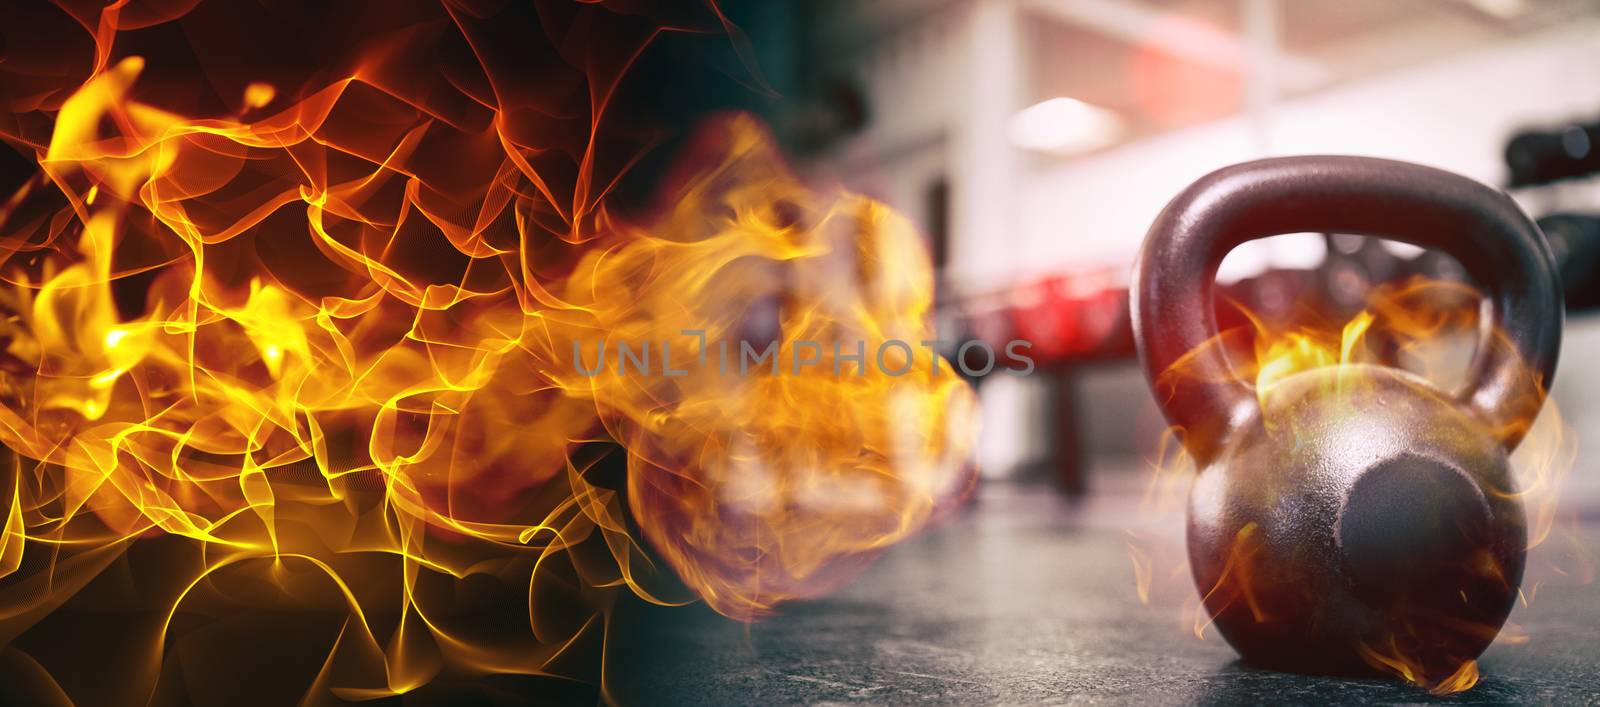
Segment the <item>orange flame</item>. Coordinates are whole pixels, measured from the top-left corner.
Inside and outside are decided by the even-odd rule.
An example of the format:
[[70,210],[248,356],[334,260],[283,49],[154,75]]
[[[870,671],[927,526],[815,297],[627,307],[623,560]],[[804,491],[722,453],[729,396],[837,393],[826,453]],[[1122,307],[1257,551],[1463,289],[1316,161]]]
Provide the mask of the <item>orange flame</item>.
[[[1217,582],[1202,598],[1202,602],[1209,605],[1213,595],[1220,598],[1219,606],[1226,606],[1240,600],[1244,602],[1255,621],[1264,623],[1275,620],[1262,606],[1257,597],[1258,590],[1254,582],[1256,556],[1261,550],[1260,528],[1254,523],[1247,523],[1235,536],[1222,572]],[[1212,623],[1210,616],[1201,621],[1197,611],[1193,634],[1198,638],[1204,639],[1204,629]]]
[[[550,317],[548,332],[599,356],[584,365],[608,363],[594,377],[557,377],[562,388],[587,391],[604,408],[607,427],[629,448],[629,500],[645,536],[714,609],[737,618],[759,617],[783,600],[814,595],[835,585],[870,552],[904,537],[964,492],[973,478],[966,463],[974,421],[973,396],[948,363],[927,358],[873,360],[879,353],[904,354],[884,341],[928,341],[931,275],[918,239],[905,220],[863,197],[818,200],[780,168],[778,159],[748,120],[734,120],[726,157],[688,183],[682,199],[652,231],[672,238],[632,232],[622,247],[590,253],[567,282],[563,298],[591,317],[570,334],[567,314]],[[770,363],[754,363],[743,347],[762,348],[775,342],[746,340],[749,330],[778,332]],[[650,372],[623,357],[637,347],[663,366]],[[686,359],[680,375],[667,376],[665,366],[672,355]],[[627,281],[629,297],[602,296]]]
[[1463,692],[1475,686],[1480,678],[1476,660],[1463,661],[1456,670],[1445,678],[1433,680],[1419,670],[1420,666],[1413,660],[1406,657],[1391,641],[1388,653],[1363,645],[1357,647],[1363,658],[1376,667],[1389,672],[1412,684],[1422,687],[1433,695],[1442,696]]
[[[411,40],[405,31],[376,44],[357,70],[299,95],[261,80],[247,83],[237,115],[195,118],[136,99],[147,66],[140,57],[110,58],[119,22],[140,28],[167,18],[121,16],[118,2],[95,22],[96,68],[58,107],[48,141],[34,146],[41,174],[0,209],[0,248],[6,285],[0,292],[0,441],[14,454],[0,554],[0,604],[8,637],[27,630],[106,572],[140,538],[186,538],[142,591],[163,617],[146,628],[133,677],[111,689],[117,702],[147,702],[186,653],[168,648],[194,634],[193,620],[235,600],[337,611],[346,616],[306,694],[365,699],[410,692],[444,672],[592,675],[568,665],[602,634],[611,586],[660,602],[681,602],[640,537],[714,610],[745,620],[834,587],[882,547],[919,529],[969,487],[973,395],[941,359],[890,360],[896,377],[869,364],[879,342],[931,340],[932,273],[915,232],[884,206],[854,195],[811,191],[786,172],[766,135],[750,118],[730,117],[709,129],[662,216],[650,223],[625,222],[604,208],[595,134],[572,174],[527,136],[539,121],[477,77],[451,77],[468,102],[422,101],[383,61]],[[786,365],[806,342],[862,342],[869,356],[856,375],[834,373],[841,354],[827,349],[805,370],[722,375],[713,361],[678,374],[614,368],[586,376],[578,352],[647,345],[676,368],[752,331],[769,331]],[[520,583],[528,601],[520,618],[485,617],[479,599]],[[606,439],[626,445],[626,485],[602,480]],[[489,21],[460,7],[451,19],[463,28]],[[595,87],[595,129],[610,88]]]

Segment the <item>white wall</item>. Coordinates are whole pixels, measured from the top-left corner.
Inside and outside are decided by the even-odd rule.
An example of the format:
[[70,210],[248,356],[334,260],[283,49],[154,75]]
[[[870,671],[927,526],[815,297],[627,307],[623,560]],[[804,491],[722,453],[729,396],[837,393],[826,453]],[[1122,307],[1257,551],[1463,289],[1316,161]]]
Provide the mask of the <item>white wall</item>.
[[1129,264],[1150,222],[1168,199],[1198,177],[1221,166],[1262,156],[1313,153],[1361,154],[1408,160],[1459,172],[1490,183],[1503,183],[1502,148],[1516,128],[1600,113],[1600,22],[1591,20],[1419,67],[1347,85],[1279,104],[1270,114],[1267,134],[1253,133],[1251,120],[1243,116],[1151,138],[1101,153],[1037,169],[1021,180],[1019,229],[1014,242],[990,244],[1013,253],[1011,273],[997,273],[988,267],[968,273],[964,282],[1000,284],[1015,276],[1056,271],[1093,263]]

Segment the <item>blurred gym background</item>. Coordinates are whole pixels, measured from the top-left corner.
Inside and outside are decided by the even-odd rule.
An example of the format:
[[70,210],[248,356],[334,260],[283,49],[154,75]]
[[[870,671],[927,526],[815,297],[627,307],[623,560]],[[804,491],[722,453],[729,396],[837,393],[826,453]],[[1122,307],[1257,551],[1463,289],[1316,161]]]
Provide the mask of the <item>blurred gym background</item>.
[[[1600,373],[1587,368],[1582,354],[1600,344],[1600,320],[1587,312],[1600,298],[1600,4],[1589,0],[1346,0],[1334,3],[1269,0],[821,0],[729,3],[729,12],[751,38],[760,68],[781,98],[744,97],[742,106],[763,113],[810,176],[880,198],[911,217],[926,235],[941,277],[940,338],[1030,339],[1042,369],[1032,376],[996,375],[979,382],[985,417],[979,458],[986,478],[1054,478],[1068,494],[1115,487],[1150,454],[1163,426],[1134,362],[1125,308],[1129,266],[1149,224],[1168,198],[1209,170],[1255,157],[1311,153],[1375,155],[1433,165],[1508,189],[1545,229],[1561,258],[1570,309],[1563,364],[1553,392],[1581,439],[1600,439]],[[1459,278],[1454,261],[1401,244],[1333,234],[1294,234],[1249,244],[1230,255],[1218,277],[1230,295],[1264,316],[1288,315],[1295,303],[1354,314],[1370,286],[1416,274]],[[1573,492],[1600,499],[1600,478],[1578,469]]]
[[[1394,682],[1352,681],[1252,671],[1195,618],[1196,594],[1183,561],[1183,493],[1175,492],[1152,514],[1144,494],[1164,427],[1134,357],[1127,312],[1129,268],[1149,225],[1167,201],[1197,177],[1231,163],[1273,155],[1343,152],[1430,164],[1506,189],[1542,224],[1559,258],[1569,309],[1554,397],[1577,437],[1577,462],[1562,498],[1573,512],[1531,565],[1523,588],[1538,596],[1511,616],[1523,637],[1503,638],[1483,656],[1484,681],[1456,699],[1494,703],[1562,703],[1593,698],[1593,667],[1600,653],[1595,574],[1600,483],[1588,446],[1600,440],[1600,372],[1590,366],[1600,333],[1600,1],[1566,0],[730,0],[723,8],[749,39],[749,52],[771,90],[661,82],[686,125],[708,108],[741,108],[762,114],[806,177],[881,198],[917,222],[939,271],[938,325],[944,341],[1030,339],[1040,368],[1029,376],[998,374],[976,381],[984,414],[978,453],[983,477],[973,500],[943,523],[892,549],[841,591],[746,628],[708,614],[623,608],[642,634],[607,645],[618,666],[614,697],[648,702],[675,695],[701,702],[831,703],[905,701],[1026,704],[1068,700],[1197,704],[1413,702],[1426,696]],[[1309,233],[1256,241],[1231,253],[1218,276],[1227,297],[1280,324],[1310,309],[1339,322],[1359,311],[1372,287],[1418,275],[1459,280],[1460,266],[1443,254],[1353,235]]]

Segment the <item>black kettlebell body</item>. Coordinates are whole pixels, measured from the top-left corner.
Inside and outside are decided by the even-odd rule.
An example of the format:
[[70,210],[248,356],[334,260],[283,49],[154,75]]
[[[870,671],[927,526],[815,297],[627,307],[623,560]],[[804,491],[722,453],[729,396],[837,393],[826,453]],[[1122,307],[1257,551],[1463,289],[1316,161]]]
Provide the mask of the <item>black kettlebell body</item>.
[[1404,371],[1379,366],[1359,365],[1308,370],[1275,383],[1262,398],[1260,415],[1236,433],[1214,462],[1201,471],[1191,491],[1188,538],[1192,572],[1215,624],[1240,653],[1259,664],[1286,669],[1349,672],[1368,666],[1360,651],[1402,655],[1433,672],[1447,672],[1479,654],[1492,641],[1512,607],[1523,569],[1526,539],[1524,514],[1515,497],[1506,454],[1480,422],[1465,414],[1425,381]]
[[[1365,158],[1303,156],[1246,163],[1208,175],[1171,202],[1152,228],[1136,269],[1133,313],[1140,352],[1157,398],[1200,470],[1191,491],[1187,539],[1191,568],[1204,605],[1220,632],[1248,662],[1280,669],[1340,673],[1386,666],[1441,677],[1479,655],[1499,632],[1517,596],[1528,542],[1525,517],[1511,477],[1508,456],[1539,409],[1558,349],[1562,310],[1548,247],[1526,216],[1504,195],[1462,177],[1415,165]],[[1385,236],[1451,251],[1486,290],[1491,316],[1467,381],[1459,391],[1445,391],[1402,369],[1363,364],[1316,368],[1289,375],[1258,391],[1238,382],[1220,351],[1204,346],[1217,329],[1209,295],[1217,264],[1230,248],[1255,237],[1312,230]]]

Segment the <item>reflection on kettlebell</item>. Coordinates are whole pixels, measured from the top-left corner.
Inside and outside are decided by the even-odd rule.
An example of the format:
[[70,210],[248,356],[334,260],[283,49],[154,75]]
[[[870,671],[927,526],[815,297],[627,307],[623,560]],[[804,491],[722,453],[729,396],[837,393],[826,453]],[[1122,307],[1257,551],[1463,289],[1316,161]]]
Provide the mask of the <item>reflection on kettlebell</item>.
[[[1407,163],[1353,157],[1297,157],[1248,162],[1207,175],[1174,199],[1153,224],[1137,264],[1131,307],[1139,352],[1158,402],[1200,470],[1191,491],[1187,546],[1194,578],[1217,628],[1248,662],[1287,670],[1338,673],[1380,668],[1399,673],[1393,656],[1406,655],[1404,669],[1439,679],[1467,665],[1491,643],[1514,605],[1525,562],[1528,530],[1507,460],[1543,403],[1545,384],[1554,373],[1563,313],[1551,251],[1539,231],[1507,196],[1463,177]],[[1296,371],[1254,391],[1233,374],[1221,348],[1206,345],[1218,335],[1211,294],[1217,265],[1228,251],[1244,241],[1284,233],[1316,230],[1386,237],[1445,250],[1458,259],[1490,303],[1476,358],[1461,389],[1446,392],[1418,375],[1382,365],[1349,364]]]

